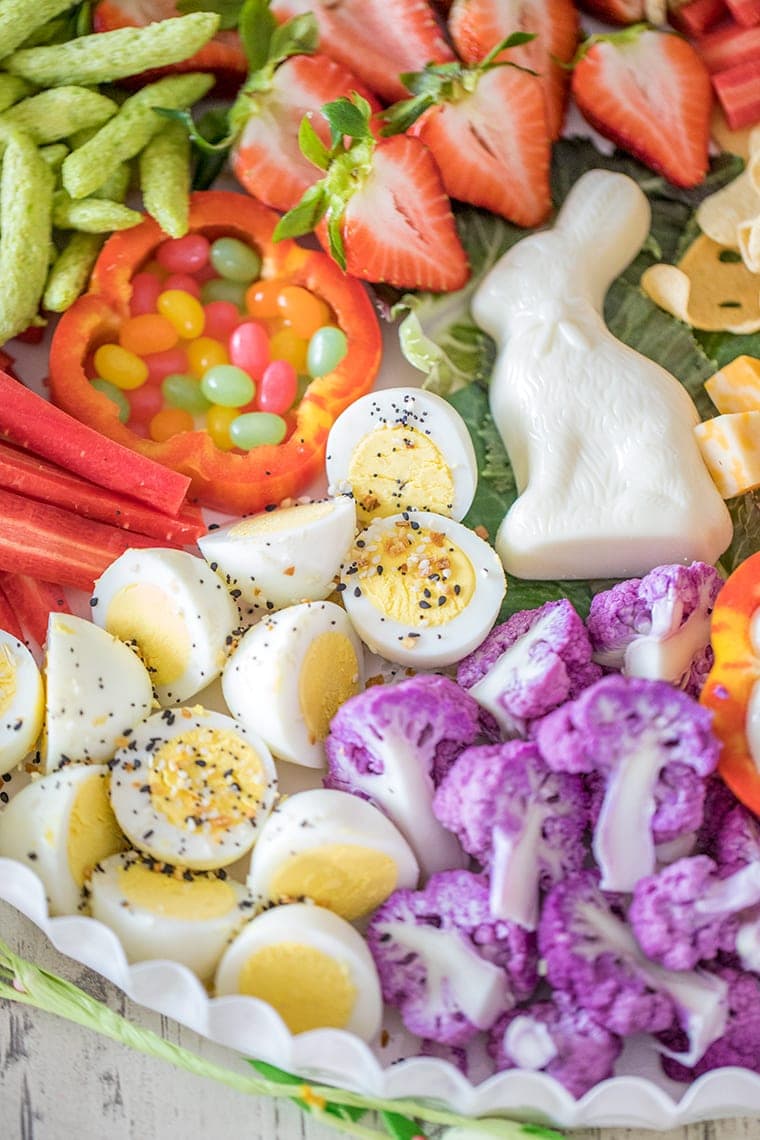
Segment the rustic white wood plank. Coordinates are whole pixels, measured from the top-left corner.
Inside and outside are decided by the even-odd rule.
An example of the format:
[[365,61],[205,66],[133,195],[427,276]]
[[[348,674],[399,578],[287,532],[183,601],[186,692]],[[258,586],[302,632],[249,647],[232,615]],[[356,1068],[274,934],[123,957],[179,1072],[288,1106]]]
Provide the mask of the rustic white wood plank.
[[[296,1106],[247,1097],[223,1086],[180,1071],[168,1064],[143,1056],[60,1019],[0,1001],[0,1140],[271,1140],[335,1140],[336,1132],[304,1117]],[[92,974],[86,974],[86,987],[131,1019],[221,1065],[237,1069],[243,1064],[234,1053],[218,1047],[171,1021],[132,1004],[121,993]],[[661,1134],[629,1129],[580,1130],[571,1133],[573,1140],[682,1140],[760,1140],[760,1120],[737,1120],[695,1125]],[[0,902],[0,933],[19,953],[77,982],[84,980],[86,973],[53,951],[39,931],[10,908]]]

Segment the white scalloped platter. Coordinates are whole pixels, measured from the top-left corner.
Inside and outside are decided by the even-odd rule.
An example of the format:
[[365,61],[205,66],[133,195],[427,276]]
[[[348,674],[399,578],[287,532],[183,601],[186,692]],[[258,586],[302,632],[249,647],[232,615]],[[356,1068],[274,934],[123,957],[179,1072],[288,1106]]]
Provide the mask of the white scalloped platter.
[[[108,979],[139,1004],[170,1017],[216,1043],[312,1079],[383,1098],[432,1098],[468,1116],[499,1115],[562,1127],[634,1127],[664,1130],[702,1120],[760,1114],[760,1076],[736,1067],[713,1071],[686,1087],[663,1077],[652,1041],[643,1037],[629,1041],[616,1067],[616,1077],[602,1082],[578,1102],[552,1077],[516,1070],[489,1076],[490,1068],[472,1057],[472,1082],[447,1060],[417,1056],[418,1042],[404,1031],[394,1013],[387,1015],[382,1045],[370,1046],[346,1031],[323,1029],[292,1036],[277,1013],[265,1003],[246,996],[210,998],[198,979],[184,966],[164,960],[129,965],[117,936],[99,921],[83,916],[49,917],[43,884],[28,866],[0,857],[0,898],[20,911],[43,931],[56,949]],[[392,327],[386,336],[385,354],[378,387],[418,384],[421,376],[402,359]],[[33,345],[8,345],[26,382],[40,390],[47,365],[47,344]],[[291,792],[319,784],[319,773],[282,763],[279,767],[281,791]],[[198,696],[198,702],[225,711],[218,684]],[[11,794],[28,778],[16,774],[2,787]]]

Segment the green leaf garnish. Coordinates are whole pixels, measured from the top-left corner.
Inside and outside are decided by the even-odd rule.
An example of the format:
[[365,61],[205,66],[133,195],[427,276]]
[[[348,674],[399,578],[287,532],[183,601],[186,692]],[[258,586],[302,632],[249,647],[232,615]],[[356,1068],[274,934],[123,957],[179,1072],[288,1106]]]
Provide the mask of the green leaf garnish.
[[339,146],[344,135],[354,140],[362,140],[371,139],[372,135],[369,125],[369,119],[371,115],[371,108],[368,102],[362,97],[355,93],[352,99],[341,98],[323,105],[322,112],[330,127],[333,147]]
[[317,183],[306,191],[298,204],[280,219],[275,228],[273,235],[274,241],[301,236],[312,231],[327,211],[328,201],[325,191],[321,184]]
[[300,123],[298,136],[299,146],[304,156],[316,166],[323,170],[328,168],[330,160],[330,152],[320,138],[308,116],[304,116]]
[[245,0],[239,14],[239,34],[251,74],[258,71],[266,65],[270,57],[270,46],[277,23],[270,9],[270,0]]

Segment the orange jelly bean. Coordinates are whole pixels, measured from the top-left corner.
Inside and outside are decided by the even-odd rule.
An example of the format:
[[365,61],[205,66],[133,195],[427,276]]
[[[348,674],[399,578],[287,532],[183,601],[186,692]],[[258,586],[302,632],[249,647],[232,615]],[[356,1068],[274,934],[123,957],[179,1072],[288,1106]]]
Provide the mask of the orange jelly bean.
[[267,279],[255,282],[246,290],[245,297],[247,311],[252,316],[263,319],[276,317],[280,315],[279,298],[282,288],[282,279]]
[[168,350],[175,347],[179,339],[179,335],[174,325],[166,317],[156,313],[144,313],[130,318],[123,323],[119,331],[119,342],[122,347],[138,355],[143,356]]
[[329,306],[321,299],[302,286],[288,285],[282,288],[278,295],[278,307],[280,315],[297,336],[308,340],[318,329],[328,323],[331,316]]
[[163,442],[180,433],[194,430],[195,426],[193,416],[185,410],[175,407],[165,407],[154,415],[150,421],[149,430],[151,438],[157,442]]

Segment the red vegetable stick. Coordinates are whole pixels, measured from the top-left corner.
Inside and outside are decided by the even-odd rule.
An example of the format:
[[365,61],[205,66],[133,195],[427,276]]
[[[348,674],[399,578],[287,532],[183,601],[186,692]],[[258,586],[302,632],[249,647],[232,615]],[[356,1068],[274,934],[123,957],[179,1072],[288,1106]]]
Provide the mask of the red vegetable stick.
[[183,503],[190,484],[189,478],[106,438],[0,371],[0,436],[41,456],[97,484],[146,503],[158,510],[176,516]]
[[744,28],[732,21],[721,26],[698,41],[695,46],[705,65],[711,73],[719,72],[746,63],[760,59],[760,26],[753,28]]
[[0,574],[0,586],[11,605],[24,630],[31,635],[40,647],[44,645],[46,638],[49,614],[53,612],[62,613],[72,613],[62,588],[47,582],[41,581],[24,574]]
[[727,123],[733,130],[760,122],[760,57],[752,62],[746,63],[718,72],[712,76],[713,85],[724,112]]
[[0,487],[26,495],[31,498],[71,510],[84,517],[90,518],[158,539],[185,545],[193,544],[206,530],[200,510],[188,504],[184,505],[175,519],[115,492],[98,487],[86,480],[42,459],[0,441]]
[[131,547],[149,547],[155,545],[155,540],[120,530],[102,523],[82,518],[67,510],[34,501],[0,489],[0,570],[25,574],[47,581],[53,581],[91,592],[94,580],[99,577],[110,563]]
[[726,0],[726,3],[735,20],[740,24],[746,27],[752,27],[760,24],[760,0]]
[[669,20],[671,24],[684,34],[695,37],[703,35],[708,29],[713,27],[728,14],[724,0],[691,0],[691,2],[680,5],[669,12]]
[[24,641],[24,635],[18,620],[1,586],[0,588],[0,630],[10,634],[22,642]]

